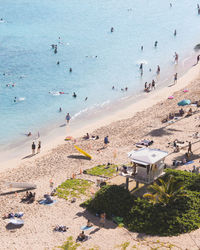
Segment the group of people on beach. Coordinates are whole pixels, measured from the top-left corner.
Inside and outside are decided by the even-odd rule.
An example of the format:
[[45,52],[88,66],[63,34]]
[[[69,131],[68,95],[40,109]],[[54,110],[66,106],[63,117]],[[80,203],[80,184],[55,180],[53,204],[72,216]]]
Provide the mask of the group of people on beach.
[[[32,150],[32,155],[35,155],[36,151],[35,153],[36,147],[36,145],[34,141],[32,144],[32,148],[31,146]],[[41,141],[38,141],[37,150],[37,154],[40,153],[41,147]]]

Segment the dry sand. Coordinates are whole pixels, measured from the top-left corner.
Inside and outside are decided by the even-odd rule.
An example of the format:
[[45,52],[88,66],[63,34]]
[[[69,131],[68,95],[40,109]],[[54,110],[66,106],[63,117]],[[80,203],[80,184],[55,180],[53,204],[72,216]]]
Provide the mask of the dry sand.
[[[85,141],[80,138],[76,138],[76,144],[92,155],[93,157],[91,161],[81,159],[73,158],[74,155],[78,155],[77,151],[74,149],[72,140],[67,142],[41,154],[21,161],[19,165],[12,168],[6,164],[0,175],[0,193],[8,191],[3,184],[5,181],[26,182],[31,182],[37,184],[36,196],[36,200],[41,199],[45,193],[50,192],[49,182],[51,178],[56,186],[68,178],[72,176],[72,173],[80,173],[80,168],[83,170],[99,164],[110,162],[121,164],[128,162],[127,153],[135,148],[135,143],[140,140],[145,138],[155,141],[151,148],[159,148],[167,151],[171,153],[166,160],[166,164],[171,164],[173,159],[178,159],[186,152],[186,148],[177,153],[172,153],[173,149],[167,145],[171,142],[176,139],[195,142],[199,140],[192,137],[195,132],[199,132],[200,118],[200,113],[197,113],[187,118],[184,118],[172,124],[162,124],[161,121],[170,112],[174,112],[180,110],[176,103],[183,99],[188,98],[195,101],[200,99],[200,89],[199,66],[192,68],[175,86],[150,93],[147,98],[114,114],[108,118],[81,130],[82,135],[87,131],[92,131],[93,127],[93,134],[99,135],[100,139],[96,141]],[[158,246],[152,242],[158,241],[165,242],[175,245],[172,249],[200,249],[200,229],[193,232],[175,237],[148,237],[135,233],[131,233],[124,229],[116,227],[117,226],[108,220],[105,228],[98,230],[99,222],[97,217],[91,215],[79,206],[82,200],[72,204],[62,199],[56,198],[57,202],[52,206],[43,206],[36,203],[27,205],[19,202],[22,195],[9,194],[11,195],[0,196],[0,208],[1,216],[7,213],[23,211],[25,224],[22,228],[15,230],[6,230],[6,220],[0,220],[0,249],[52,249],[56,246],[62,245],[68,236],[76,237],[80,232],[80,227],[86,224],[87,219],[90,218],[95,225],[90,240],[81,245],[87,249],[96,246],[103,250],[113,249],[124,242],[130,242],[130,248],[135,245],[140,249],[150,249],[150,246]],[[70,227],[67,233],[56,233],[52,231],[53,227],[57,224],[61,224]],[[196,157],[195,161],[195,165],[199,167],[198,156],[200,149],[200,143],[196,142],[193,146],[193,150]],[[109,135],[110,142],[107,148],[98,151],[103,145],[103,139],[105,135]],[[89,178],[95,182],[95,178],[82,175],[81,178]],[[173,93],[174,99],[169,101],[167,97]],[[183,90],[187,85],[188,92],[184,94]],[[189,165],[184,168],[191,169],[193,165]],[[184,109],[186,111],[190,108],[186,106]],[[168,249],[163,246],[160,249]]]

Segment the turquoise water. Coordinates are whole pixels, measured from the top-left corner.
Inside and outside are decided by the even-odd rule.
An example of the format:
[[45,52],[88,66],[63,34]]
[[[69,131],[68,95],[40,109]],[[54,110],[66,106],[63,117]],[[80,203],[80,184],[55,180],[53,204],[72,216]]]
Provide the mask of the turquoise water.
[[[31,131],[35,133],[46,126],[56,127],[68,111],[75,118],[79,112],[125,96],[137,94],[143,91],[144,82],[154,80],[157,64],[161,66],[160,84],[168,77],[173,79],[174,70],[179,71],[185,58],[193,54],[194,44],[199,43],[200,21],[196,7],[196,1],[192,0],[171,1],[174,7],[169,6],[170,1],[150,0],[63,0],[36,0],[32,1],[28,0],[0,0],[0,17],[6,22],[0,22],[0,138],[0,144],[4,144],[24,137],[25,133]],[[179,55],[179,68],[174,69],[173,57],[175,50]],[[149,64],[144,65],[144,73],[141,79],[138,63],[144,60]],[[57,54],[51,49],[51,44],[58,44],[58,50]],[[123,93],[120,89],[128,86],[128,91]],[[14,87],[5,87],[12,82],[16,83]],[[175,28],[177,32],[177,37],[172,36]],[[154,49],[154,43],[157,39],[158,47]],[[110,27],[114,27],[114,33],[110,32]],[[72,97],[74,91],[77,95],[76,99]],[[140,50],[141,45],[145,46],[144,51]],[[59,91],[67,94],[56,95]],[[59,107],[62,107],[63,112],[58,112]],[[69,74],[70,66],[74,70]],[[112,90],[113,84],[117,90]],[[14,104],[15,96],[18,101]],[[56,65],[58,60],[61,65]]]

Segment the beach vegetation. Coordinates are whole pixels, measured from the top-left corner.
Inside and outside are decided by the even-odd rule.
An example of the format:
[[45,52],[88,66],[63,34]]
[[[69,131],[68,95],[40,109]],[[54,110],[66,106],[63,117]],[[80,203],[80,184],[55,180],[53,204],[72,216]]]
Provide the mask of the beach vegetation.
[[62,244],[64,245],[57,247],[64,250],[74,250],[79,249],[77,248],[81,245],[78,243],[77,243],[74,241],[72,236],[68,237],[67,240]]
[[67,200],[70,198],[79,198],[82,196],[87,195],[88,191],[92,184],[91,182],[86,180],[80,179],[68,179],[60,185],[58,187],[56,190],[56,195],[61,198],[63,198]]
[[120,186],[114,185],[107,185],[102,187],[99,191],[95,193],[95,197],[83,203],[82,204],[81,206],[85,207],[89,210],[93,212],[100,213],[105,212],[107,217],[111,218],[114,216],[118,216],[123,217],[131,207],[132,201],[132,197],[129,191]]
[[143,233],[151,235],[170,236],[189,232],[200,227],[200,192],[199,175],[194,174],[178,170],[166,170],[166,175],[160,179],[157,183],[151,186],[151,190],[152,200],[149,195],[150,200],[143,197],[136,197],[120,186],[113,185],[109,186],[108,185],[103,187],[96,193],[94,198],[87,201],[84,204],[89,210],[96,213],[105,212],[109,218],[113,218],[113,216],[119,216],[123,218],[124,225],[128,230],[140,233]]
[[148,198],[153,204],[158,203],[162,203],[160,204],[166,205],[170,203],[175,201],[178,197],[185,196],[186,194],[185,188],[183,184],[184,184],[182,180],[176,180],[174,176],[173,175],[169,175],[168,174],[167,179],[164,180],[160,178],[158,181],[149,186],[149,189],[150,193],[147,193],[143,195],[143,197]]
[[85,170],[84,173],[87,174],[97,176],[107,177],[111,177],[117,173],[117,165],[111,164],[107,165],[103,164],[104,165],[99,165],[94,167],[90,169]]

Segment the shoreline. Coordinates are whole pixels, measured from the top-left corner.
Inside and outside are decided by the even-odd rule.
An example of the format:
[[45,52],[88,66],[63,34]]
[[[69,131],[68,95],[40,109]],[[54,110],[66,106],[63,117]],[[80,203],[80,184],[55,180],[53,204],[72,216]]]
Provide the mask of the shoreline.
[[[95,130],[121,120],[128,119],[134,116],[137,112],[141,112],[148,108],[149,108],[158,103],[165,100],[175,92],[187,87],[189,83],[198,78],[200,74],[200,63],[188,69],[178,80],[176,84],[170,87],[166,86],[161,87],[149,93],[145,93],[138,97],[132,96],[123,99],[127,102],[125,104],[120,101],[115,101],[114,103],[115,107],[114,108],[108,105],[101,109],[96,112],[99,114],[95,114],[95,118],[87,117],[82,121],[84,125],[80,128],[75,122],[80,122],[76,120],[70,122],[71,126],[67,127],[64,126],[59,128],[57,127],[48,132],[38,140],[42,140],[42,151],[39,155],[35,155],[34,158],[35,159],[42,156],[46,154],[51,150],[54,149],[60,145],[65,145],[64,138],[69,135],[75,138],[83,137],[82,136],[87,133],[91,134]],[[23,163],[31,159],[29,158],[31,151],[31,145],[32,141],[38,141],[33,138],[29,138],[19,150],[19,145],[13,148],[7,149],[0,152],[1,161],[0,166],[0,172],[15,167],[21,163]],[[86,124],[89,118],[90,124]],[[66,135],[63,134],[67,131]]]

